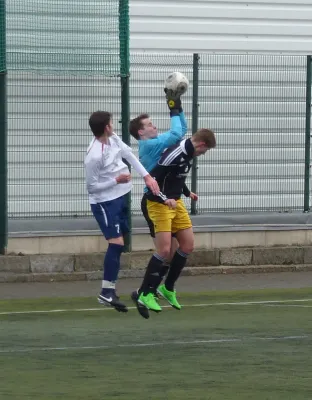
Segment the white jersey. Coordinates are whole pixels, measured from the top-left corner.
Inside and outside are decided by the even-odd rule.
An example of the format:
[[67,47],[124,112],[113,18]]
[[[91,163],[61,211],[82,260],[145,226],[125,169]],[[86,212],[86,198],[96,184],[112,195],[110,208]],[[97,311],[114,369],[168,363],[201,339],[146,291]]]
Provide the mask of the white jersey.
[[90,204],[95,204],[107,201],[113,200],[126,194],[132,190],[132,182],[117,184],[116,178],[122,174],[130,174],[129,169],[126,164],[121,159],[125,158],[142,177],[148,175],[148,173],[132,152],[131,148],[124,143],[115,133],[108,138],[108,144],[101,143],[97,138],[93,139],[88,147],[84,162],[86,175],[86,183]]

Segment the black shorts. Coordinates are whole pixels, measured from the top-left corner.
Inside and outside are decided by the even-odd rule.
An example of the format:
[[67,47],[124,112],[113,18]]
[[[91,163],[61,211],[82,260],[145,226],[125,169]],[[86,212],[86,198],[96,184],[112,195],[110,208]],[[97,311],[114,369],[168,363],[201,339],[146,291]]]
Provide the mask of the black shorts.
[[[146,221],[148,225],[150,233],[151,238],[155,238],[155,232],[154,225],[151,219],[149,218],[147,206],[147,198],[145,193],[141,201],[141,210]],[[173,232],[171,237],[175,237],[176,236]]]
[[147,206],[147,198],[145,194],[143,195],[141,202],[141,210],[146,221],[148,225],[150,233],[151,238],[155,238],[155,232],[154,225],[151,219],[149,218]]

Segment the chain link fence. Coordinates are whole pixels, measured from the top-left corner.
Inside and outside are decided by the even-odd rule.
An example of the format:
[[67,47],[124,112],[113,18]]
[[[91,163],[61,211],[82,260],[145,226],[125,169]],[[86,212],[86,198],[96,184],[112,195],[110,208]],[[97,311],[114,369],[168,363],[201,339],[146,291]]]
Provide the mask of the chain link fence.
[[[7,98],[8,214],[10,218],[80,217],[90,214],[85,187],[83,163],[85,152],[92,137],[88,124],[88,118],[93,111],[107,108],[116,116],[115,125],[120,133],[118,122],[122,110],[121,95],[121,80],[128,76],[129,62],[128,46],[129,36],[128,0],[94,0],[90,3],[83,0],[44,2],[37,0],[10,0],[7,4],[5,15],[6,23],[6,51],[2,51],[6,56],[7,80],[6,78]],[[5,65],[0,56],[0,69]]]
[[[182,99],[189,126],[188,137],[191,136],[194,113],[193,100],[193,80],[197,73],[198,81],[198,128],[212,128],[216,133],[218,147],[198,159],[196,188],[199,198],[194,213],[241,211],[247,212],[303,210],[306,182],[305,167],[307,163],[307,155],[305,150],[306,130],[306,108],[307,64],[305,56],[241,55],[223,55],[199,54],[198,71],[194,70],[193,54],[132,54],[130,58],[130,119],[144,112],[149,113],[160,134],[169,129],[170,121],[163,90],[164,79],[172,71],[181,71],[190,79],[190,88]],[[121,120],[120,81],[113,76],[105,76],[98,69],[101,63],[100,56],[85,58],[85,63],[80,63],[75,71],[65,68],[66,73],[60,72],[68,63],[65,56],[62,64],[57,57],[53,62],[60,67],[58,73],[39,71],[30,71],[25,60],[25,70],[18,69],[16,52],[8,52],[8,142],[9,218],[60,217],[81,217],[90,215],[85,186],[83,160],[91,136],[88,125],[88,117],[95,109],[105,109],[113,113],[116,132],[121,135]],[[140,215],[140,201],[143,191],[143,181],[134,173],[134,187],[131,197],[131,207],[133,215]],[[137,155],[137,142],[131,137],[131,146]],[[186,199],[187,207],[191,210],[190,200]],[[186,183],[191,187],[191,175]],[[39,64],[44,62],[36,55]]]
[[200,55],[199,74],[199,127],[211,127],[217,134],[217,148],[198,160],[198,192],[201,200],[198,205],[198,212],[219,211],[281,211],[302,210],[304,198],[305,138],[306,96],[306,56],[238,55],[205,55]]

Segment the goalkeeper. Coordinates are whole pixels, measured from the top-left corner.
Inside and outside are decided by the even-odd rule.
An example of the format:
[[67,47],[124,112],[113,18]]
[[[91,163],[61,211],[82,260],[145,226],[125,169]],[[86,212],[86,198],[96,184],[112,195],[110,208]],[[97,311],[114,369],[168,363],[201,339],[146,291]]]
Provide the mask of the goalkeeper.
[[[187,132],[187,122],[182,108],[180,95],[165,89],[167,104],[169,109],[171,126],[170,130],[158,136],[157,129],[150,119],[148,114],[142,114],[130,121],[129,130],[130,134],[138,141],[139,147],[139,157],[140,161],[147,171],[151,171],[155,167],[163,152],[167,148],[178,143],[184,137]],[[170,254],[164,262],[161,273],[159,277],[159,285],[170,268],[170,262],[178,247],[178,243],[172,234]],[[145,188],[143,197],[141,203],[141,210],[150,230],[150,234],[155,244],[155,236],[154,225],[148,216],[147,205],[147,198],[146,196],[147,188]],[[186,185],[183,186],[183,194],[187,197],[197,200],[197,195],[190,192]],[[136,301],[138,294],[134,291],[131,298]]]

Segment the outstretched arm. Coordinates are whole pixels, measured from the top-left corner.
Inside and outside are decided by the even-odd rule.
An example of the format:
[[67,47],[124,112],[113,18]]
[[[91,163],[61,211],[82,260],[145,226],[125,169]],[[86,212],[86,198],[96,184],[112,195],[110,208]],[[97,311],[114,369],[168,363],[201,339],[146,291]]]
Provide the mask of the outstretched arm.
[[182,129],[182,137],[184,137],[187,132],[188,128],[187,122],[183,109],[181,108],[180,110],[180,114],[179,115],[181,123]]
[[124,143],[117,135],[114,135],[115,139],[117,140],[119,145],[121,149],[122,157],[128,161],[129,163],[144,180],[146,185],[151,191],[152,193],[156,195],[159,193],[159,189],[158,184],[150,175],[144,167],[133,153],[131,148]]
[[164,133],[153,139],[151,139],[145,142],[145,146],[151,150],[155,154],[160,154],[166,149],[176,144],[183,139],[188,130],[187,123],[182,107],[180,97],[178,100],[177,104],[175,104],[174,108],[169,107],[169,102],[168,95],[166,95],[167,101],[168,106],[170,111],[170,130]]
[[177,115],[170,117],[170,130],[164,133],[153,139],[148,139],[150,140],[145,141],[145,146],[150,147],[151,151],[156,152],[154,153],[160,154],[166,149],[171,146],[177,144],[183,137],[181,120],[180,116]]

